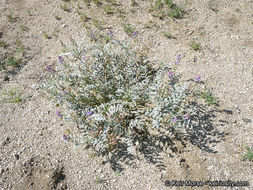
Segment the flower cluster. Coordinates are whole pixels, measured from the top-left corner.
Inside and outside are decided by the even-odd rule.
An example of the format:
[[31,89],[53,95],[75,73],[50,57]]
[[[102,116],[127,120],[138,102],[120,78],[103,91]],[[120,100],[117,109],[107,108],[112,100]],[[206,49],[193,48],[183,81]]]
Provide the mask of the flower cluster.
[[[107,150],[111,150],[112,147],[117,147],[117,143],[126,143],[129,147],[133,146],[133,140],[138,133],[145,132],[146,135],[150,130],[159,130],[163,128],[167,130],[171,127],[180,130],[191,125],[191,117],[196,113],[196,109],[195,105],[190,103],[189,98],[189,82],[181,83],[177,82],[175,71],[170,69],[166,64],[161,63],[156,69],[140,60],[135,53],[130,50],[128,45],[111,38],[110,43],[102,44],[94,44],[87,40],[83,44],[79,45],[75,44],[74,50],[69,53],[62,54],[58,57],[59,65],[54,72],[49,72],[49,76],[42,86],[53,98],[54,103],[61,105],[66,109],[63,115],[59,110],[56,114],[64,120],[75,121],[82,131],[82,138],[100,152]],[[181,56],[177,56],[177,62],[179,63]],[[69,136],[62,136],[66,141]]]

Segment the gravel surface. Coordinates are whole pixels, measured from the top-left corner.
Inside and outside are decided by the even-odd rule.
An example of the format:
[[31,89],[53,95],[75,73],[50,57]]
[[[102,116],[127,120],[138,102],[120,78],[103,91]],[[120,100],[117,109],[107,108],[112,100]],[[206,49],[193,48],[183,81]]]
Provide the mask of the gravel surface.
[[[148,11],[149,6],[152,1],[144,1],[136,0],[137,5],[132,6],[130,1],[117,1],[122,3],[118,8],[125,12],[121,18],[119,12],[108,16],[101,7],[97,7],[92,2],[89,8],[82,0],[66,2],[62,0],[47,0],[43,1],[29,0],[0,0],[0,41],[6,42],[7,47],[0,47],[0,60],[4,60],[13,53],[21,58],[21,67],[15,68],[10,66],[5,70],[0,71],[0,94],[9,89],[16,88],[22,90],[22,101],[17,104],[2,102],[0,106],[0,189],[47,189],[153,189],[184,189],[188,187],[165,187],[165,180],[217,181],[248,181],[250,186],[246,187],[236,187],[232,189],[253,189],[253,163],[242,159],[246,152],[244,146],[252,146],[253,132],[253,37],[253,0],[204,0],[200,1],[188,0],[174,0],[176,4],[184,5],[185,13],[183,19],[161,18],[154,17]],[[134,39],[138,47],[148,51],[148,61],[157,60],[172,64],[176,61],[176,56],[180,54],[182,58],[178,68],[178,73],[182,74],[182,80],[188,80],[200,75],[218,99],[220,107],[205,108],[207,119],[211,126],[210,130],[197,129],[197,137],[189,140],[179,139],[168,139],[165,145],[155,142],[146,142],[146,146],[129,157],[123,152],[112,154],[107,157],[96,157],[91,150],[82,145],[78,146],[63,140],[62,136],[65,129],[77,130],[74,124],[61,121],[56,115],[56,108],[51,105],[49,100],[43,97],[38,85],[41,77],[45,74],[45,67],[57,61],[57,56],[61,50],[61,41],[68,43],[70,37],[78,41],[87,33],[77,12],[79,6],[91,19],[84,24],[94,28],[92,19],[99,20],[103,31],[113,30],[115,38],[122,39],[128,38],[121,23],[130,23],[138,32]],[[199,43],[201,47],[199,51],[193,51],[189,45],[193,40]],[[163,35],[163,31],[169,32],[173,38],[169,39]],[[63,11],[60,6],[66,4],[70,12]],[[206,184],[202,189],[213,189]],[[231,189],[228,187],[217,187],[215,189]],[[50,39],[46,39],[45,32],[49,35]]]

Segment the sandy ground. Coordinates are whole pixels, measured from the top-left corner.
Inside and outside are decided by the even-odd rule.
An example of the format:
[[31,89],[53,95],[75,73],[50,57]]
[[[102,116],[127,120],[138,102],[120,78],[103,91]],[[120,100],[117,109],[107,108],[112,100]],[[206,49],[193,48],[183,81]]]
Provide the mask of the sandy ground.
[[[253,132],[253,37],[253,0],[197,0],[173,1],[177,4],[183,5],[186,12],[182,19],[174,19],[167,17],[160,19],[153,16],[148,10],[152,1],[143,1],[137,0],[137,5],[133,6],[130,1],[115,1],[123,4],[113,5],[115,13],[107,15],[102,8],[105,2],[98,7],[92,2],[89,7],[81,0],[66,2],[62,0],[0,0],[0,41],[6,42],[6,47],[0,47],[0,61],[11,55],[21,58],[21,66],[17,68],[10,66],[0,72],[0,93],[13,88],[19,88],[22,92],[22,101],[17,104],[2,102],[0,106],[0,189],[7,189],[119,189],[184,189],[188,187],[168,187],[164,185],[165,180],[185,180],[198,181],[215,180],[248,181],[250,186],[246,187],[237,187],[233,189],[253,189],[253,162],[241,159],[245,153],[244,146],[252,146]],[[191,141],[172,139],[168,141],[166,146],[150,143],[138,155],[130,157],[122,152],[104,158],[94,156],[91,150],[67,142],[62,139],[63,132],[67,129],[75,130],[74,124],[62,122],[55,114],[56,110],[47,99],[43,98],[38,87],[40,77],[44,75],[46,66],[55,62],[61,50],[60,40],[68,44],[70,36],[78,42],[87,33],[84,26],[96,29],[94,25],[94,19],[98,20],[101,31],[107,33],[110,29],[114,31],[115,38],[122,39],[128,38],[123,28],[124,22],[132,25],[138,33],[135,39],[137,44],[148,49],[148,60],[158,60],[170,64],[174,63],[178,54],[182,54],[182,60],[178,67],[178,71],[185,80],[190,79],[199,74],[218,99],[220,106],[204,109],[212,128],[207,132],[200,130],[196,133],[198,138]],[[193,51],[188,44],[194,40],[200,43],[201,51]],[[89,18],[86,22],[81,20],[78,11],[85,12]],[[169,39],[163,35],[162,31],[168,31],[173,38]],[[62,10],[64,3],[68,6],[69,12]],[[213,189],[207,185],[201,189]],[[216,187],[215,189],[225,189],[229,187]],[[51,39],[45,38],[45,31]],[[122,10],[121,14],[116,9]]]

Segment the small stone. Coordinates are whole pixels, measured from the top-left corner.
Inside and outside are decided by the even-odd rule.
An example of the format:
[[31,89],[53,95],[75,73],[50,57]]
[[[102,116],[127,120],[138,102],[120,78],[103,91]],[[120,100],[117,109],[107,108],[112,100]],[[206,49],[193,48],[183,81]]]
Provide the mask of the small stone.
[[194,33],[194,30],[193,30],[189,32],[189,36],[190,35]]
[[62,27],[63,28],[67,26],[66,24],[63,24]]
[[182,158],[181,157],[180,162],[185,162],[186,160]]
[[252,121],[253,120],[246,118],[241,119],[246,123],[251,123]]
[[19,160],[19,156],[20,155],[16,154],[13,156],[18,160]]
[[10,78],[6,75],[6,77],[5,75],[3,81],[9,81]]
[[143,63],[145,64],[149,62],[148,60],[144,60]]
[[36,86],[36,84],[32,84],[31,87],[32,88],[34,89]]
[[2,146],[8,145],[10,142],[10,138],[8,137],[3,141]]

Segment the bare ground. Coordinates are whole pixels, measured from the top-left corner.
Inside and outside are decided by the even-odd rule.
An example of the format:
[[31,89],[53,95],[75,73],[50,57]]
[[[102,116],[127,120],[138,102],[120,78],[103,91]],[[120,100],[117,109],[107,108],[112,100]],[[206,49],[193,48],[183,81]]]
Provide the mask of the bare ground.
[[[75,1],[67,2],[70,11],[66,12],[59,7],[66,2],[57,0],[38,1],[34,0],[0,0],[0,40],[7,43],[7,47],[0,47],[0,60],[5,59],[12,54],[21,58],[21,66],[17,68],[9,66],[6,70],[0,71],[0,92],[15,87],[22,89],[22,102],[17,104],[0,103],[0,130],[1,134],[0,147],[0,188],[5,189],[150,189],[183,189],[187,187],[165,187],[164,180],[188,180],[197,181],[216,180],[249,181],[250,187],[237,187],[233,189],[252,189],[253,181],[253,162],[241,160],[245,152],[244,145],[252,146],[253,128],[252,122],[253,108],[253,41],[252,37],[253,27],[253,0],[223,0],[219,1],[211,0],[196,1],[190,0],[174,2],[183,5],[186,12],[182,19],[165,18],[161,20],[147,11],[151,1],[136,1],[138,5],[132,6],[130,0],[115,6],[115,13],[111,15],[106,14],[101,7],[97,7],[92,2],[89,8],[83,1]],[[200,74],[208,86],[219,100],[220,107],[205,108],[203,122],[209,122],[211,128],[206,131],[200,129],[194,132],[195,137],[189,141],[176,139],[167,139],[166,145],[155,142],[147,142],[143,148],[137,155],[130,157],[122,152],[103,158],[94,156],[91,150],[81,146],[77,146],[62,140],[63,131],[68,128],[74,131],[75,126],[58,119],[55,114],[56,109],[52,107],[49,101],[41,96],[38,86],[39,81],[45,70],[45,66],[53,64],[61,50],[60,40],[69,44],[69,36],[78,41],[87,33],[76,10],[86,13],[90,19],[85,22],[86,26],[94,28],[94,19],[99,20],[102,33],[113,29],[115,37],[122,39],[128,38],[122,25],[129,22],[139,32],[135,38],[136,44],[144,47],[148,52],[148,60],[157,60],[173,64],[178,54],[183,55],[178,71],[186,81]],[[201,51],[195,51],[190,48],[189,43],[194,40],[201,44]],[[168,31],[173,38],[167,39],[161,31]],[[116,11],[116,6],[123,11],[122,16]],[[46,40],[43,30],[52,38]],[[13,12],[14,20],[7,16]],[[201,189],[212,189],[209,185]],[[225,189],[225,187],[216,187],[215,189]],[[61,17],[59,21],[55,16]]]

